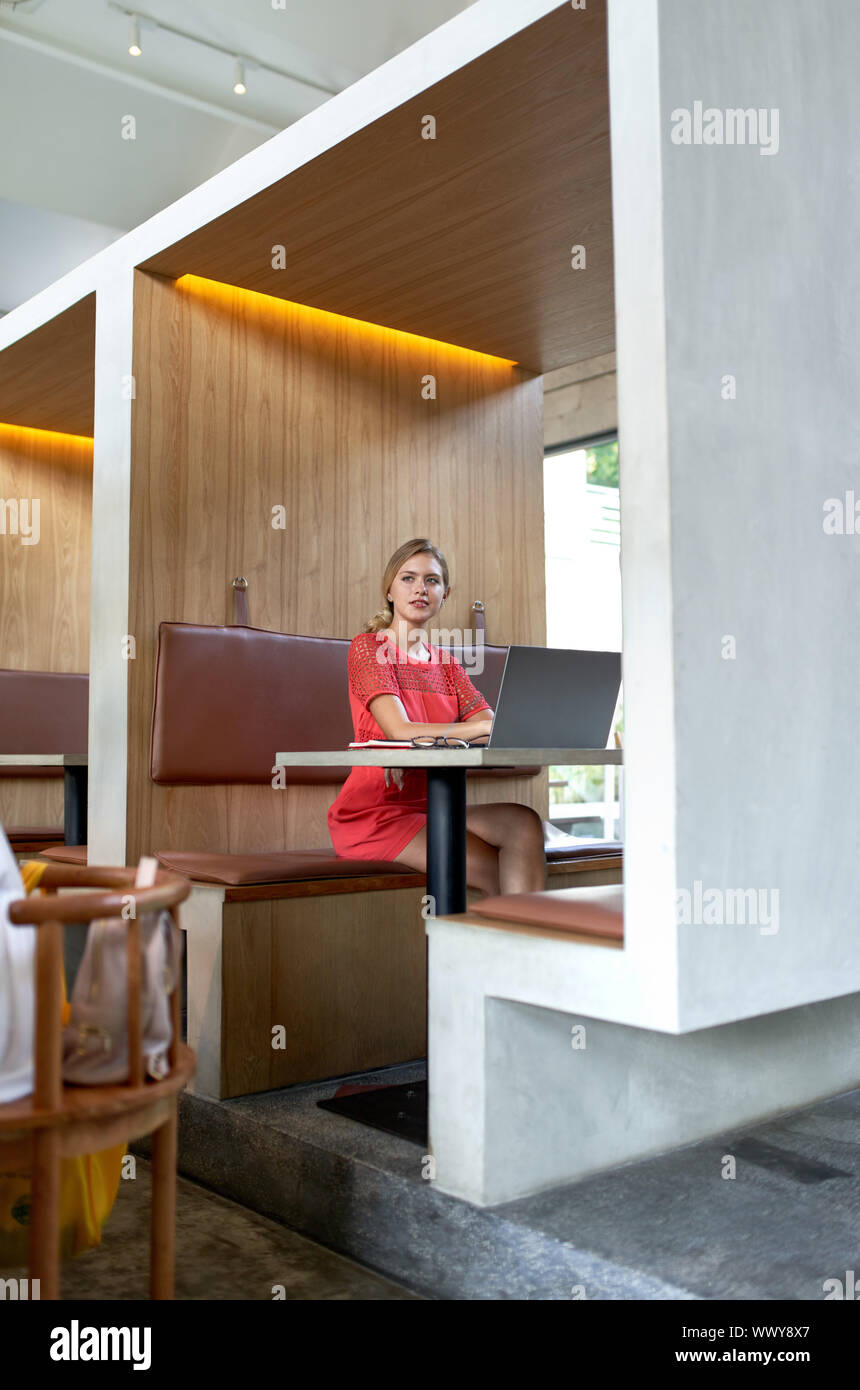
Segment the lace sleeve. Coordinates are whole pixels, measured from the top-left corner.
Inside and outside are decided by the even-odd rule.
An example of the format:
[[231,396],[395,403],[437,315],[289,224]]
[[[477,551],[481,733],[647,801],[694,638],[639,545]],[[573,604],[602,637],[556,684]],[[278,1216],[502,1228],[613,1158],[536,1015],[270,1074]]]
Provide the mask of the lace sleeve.
[[350,646],[348,657],[348,671],[350,690],[366,711],[372,698],[380,694],[400,695],[400,689],[392,663],[387,658],[386,652],[387,644],[378,642],[374,633],[365,633],[355,638]]
[[459,707],[459,720],[463,721],[480,709],[490,709],[491,707],[481,693],[477,690],[460,664],[456,663],[453,668],[453,672]]

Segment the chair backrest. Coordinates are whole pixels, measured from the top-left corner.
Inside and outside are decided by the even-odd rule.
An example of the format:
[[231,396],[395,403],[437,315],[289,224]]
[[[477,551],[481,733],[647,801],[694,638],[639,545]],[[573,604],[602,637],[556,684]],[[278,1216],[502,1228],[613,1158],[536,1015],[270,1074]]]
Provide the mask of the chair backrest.
[[[150,747],[150,774],[158,784],[271,783],[274,754],[279,749],[312,750],[347,746],[354,735],[348,697],[348,639],[302,636],[240,626],[211,626],[165,622],[160,624]],[[506,647],[484,649],[484,670],[472,680],[492,705],[499,686]],[[342,783],[349,767],[285,768],[286,781],[293,784]],[[463,651],[450,648],[459,660]]]
[[79,754],[88,752],[88,716],[89,678],[87,674],[13,670],[0,670],[0,754],[62,753]]
[[[153,886],[136,887],[134,868],[77,867],[49,864],[39,880],[46,893],[16,900],[8,905],[9,922],[18,926],[29,924],[37,926],[35,971],[36,1005],[34,1101],[37,1107],[55,1109],[60,1105],[62,1089],[62,1030],[61,1025],[62,925],[114,918],[125,922],[126,931],[127,1010],[129,1086],[143,1086],[145,1080],[142,1044],[143,1035],[140,921],[144,914],[170,908],[178,921],[178,905],[190,895],[191,884],[184,876],[158,868]],[[171,1069],[177,1061],[180,1035],[180,989],[175,979],[169,988],[172,1031],[169,1053]],[[109,890],[86,893],[81,891],[59,897],[58,888]],[[128,916],[129,899],[134,901],[134,911]]]

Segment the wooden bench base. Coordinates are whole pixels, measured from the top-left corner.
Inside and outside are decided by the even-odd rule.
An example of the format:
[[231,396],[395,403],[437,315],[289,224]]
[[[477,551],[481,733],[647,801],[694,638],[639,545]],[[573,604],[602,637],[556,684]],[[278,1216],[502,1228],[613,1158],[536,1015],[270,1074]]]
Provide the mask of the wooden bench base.
[[[426,889],[423,874],[406,874],[402,886],[392,886],[392,875],[237,885],[196,884],[181,916],[187,935],[187,1035],[199,1061],[193,1089],[213,1098],[228,1098],[409,1061],[426,1056],[426,938],[421,906]],[[584,887],[621,883],[621,857],[549,863],[547,888]],[[48,851],[50,858],[86,857],[85,846]],[[467,907],[482,896],[469,889]]]
[[421,1058],[426,1055],[426,935],[421,909],[424,887],[230,900],[231,888],[197,884],[182,911],[181,924],[187,935],[187,1038],[198,1057],[194,1091],[217,1099],[253,1093]]
[[547,889],[551,890],[572,887],[590,887],[620,885],[623,880],[623,861],[621,856],[589,860],[584,858],[579,860],[567,862],[549,863],[547,867]]

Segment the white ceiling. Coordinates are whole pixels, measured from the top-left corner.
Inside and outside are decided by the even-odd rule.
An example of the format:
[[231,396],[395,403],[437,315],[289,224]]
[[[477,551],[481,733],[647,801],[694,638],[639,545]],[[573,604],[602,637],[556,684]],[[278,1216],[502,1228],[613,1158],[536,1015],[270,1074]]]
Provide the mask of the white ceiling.
[[[187,0],[140,0],[140,12],[230,50],[224,55],[141,20],[141,57],[128,55],[130,19],[106,0],[0,0],[0,263],[0,311],[8,311],[127,231],[463,10],[463,0]],[[234,53],[246,57],[246,95],[233,94]],[[326,89],[253,67],[256,58]],[[124,118],[134,116],[135,140],[123,139]],[[123,8],[134,9],[137,0],[123,0]]]

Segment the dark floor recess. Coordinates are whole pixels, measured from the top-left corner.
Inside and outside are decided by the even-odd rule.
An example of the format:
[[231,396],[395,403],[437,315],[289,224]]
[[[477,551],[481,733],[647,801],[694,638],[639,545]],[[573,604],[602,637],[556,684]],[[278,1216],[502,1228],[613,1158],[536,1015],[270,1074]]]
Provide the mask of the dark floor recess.
[[319,1107],[410,1141],[426,1149],[428,1140],[428,1092],[426,1079],[403,1084],[370,1087],[347,1095],[337,1096],[316,1102]]

